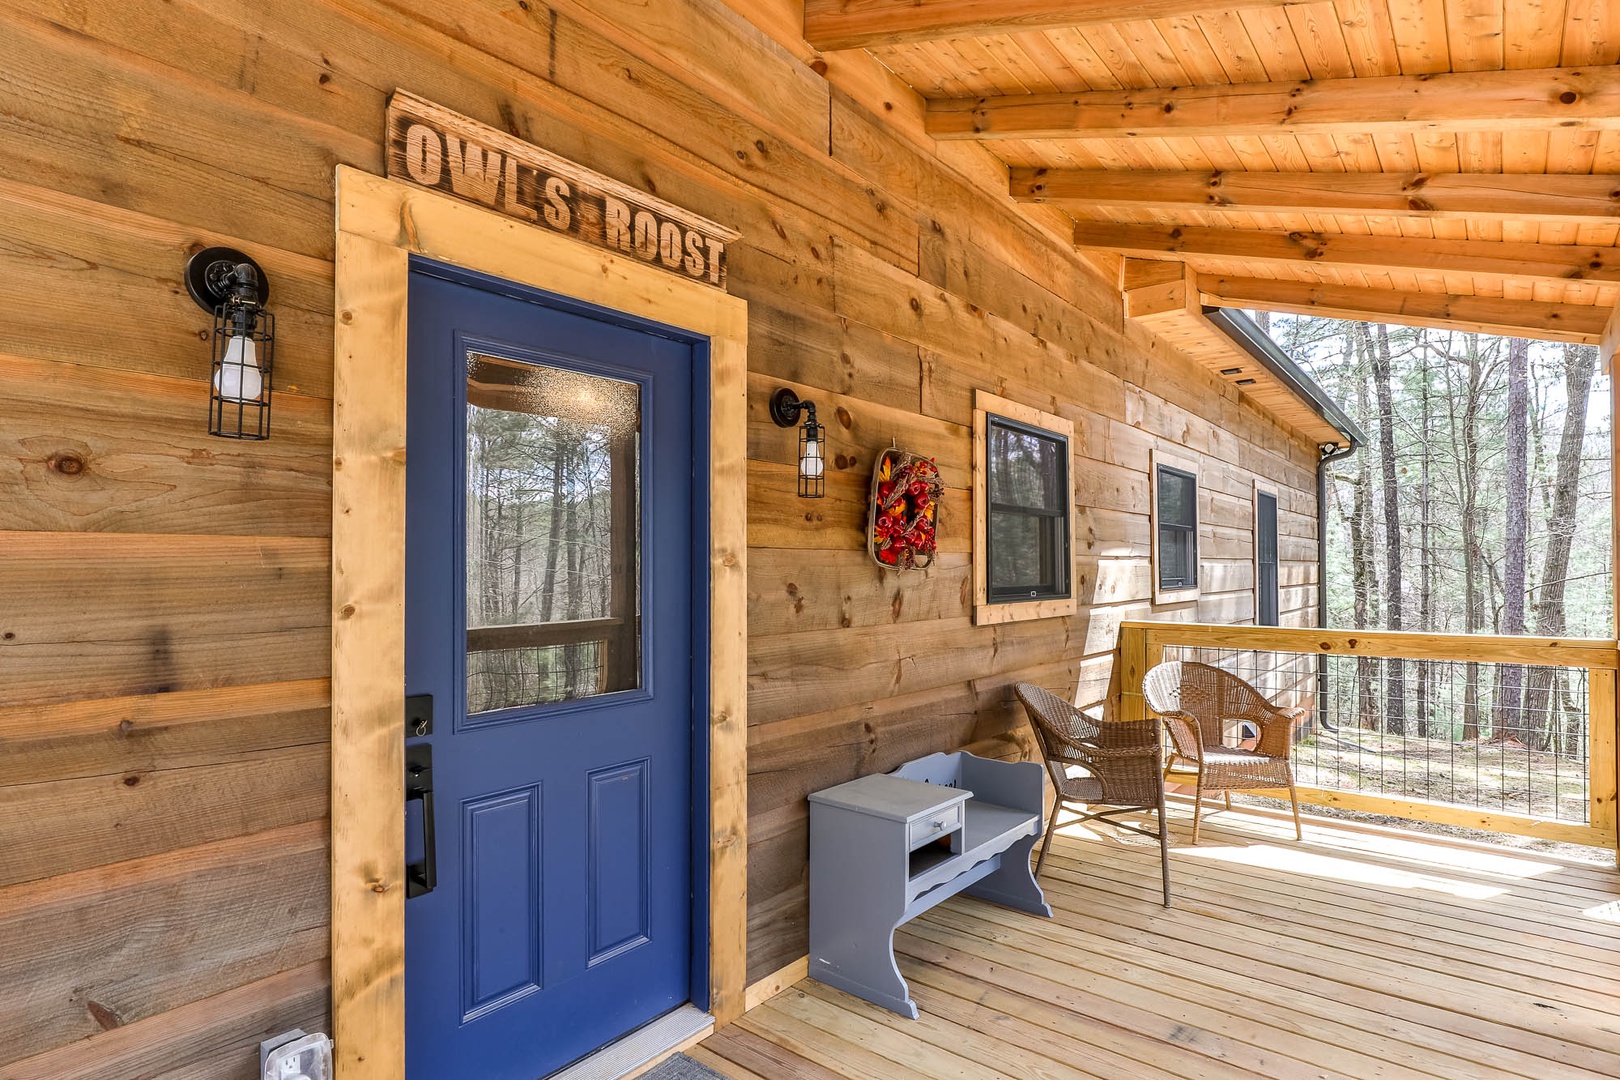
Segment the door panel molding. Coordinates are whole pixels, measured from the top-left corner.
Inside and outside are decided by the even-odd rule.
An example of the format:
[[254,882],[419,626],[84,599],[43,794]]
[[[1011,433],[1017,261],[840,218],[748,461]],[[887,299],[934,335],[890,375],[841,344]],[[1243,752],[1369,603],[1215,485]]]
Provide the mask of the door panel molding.
[[[544,987],[543,926],[538,920],[528,925],[529,943],[517,965],[502,965],[500,957],[486,956],[482,950],[483,915],[487,898],[482,894],[496,890],[502,883],[495,879],[504,875],[507,885],[520,888],[526,896],[520,907],[529,912],[541,912],[539,900],[542,884],[540,839],[541,825],[541,785],[533,784],[481,797],[460,807],[462,841],[463,943],[460,953],[461,1021],[467,1023]],[[487,987],[479,983],[504,975],[507,981]]]
[[404,839],[401,780],[404,770],[404,587],[407,296],[410,259],[414,254],[662,324],[709,339],[710,403],[707,432],[710,469],[696,487],[708,500],[708,738],[694,756],[707,762],[707,804],[694,807],[707,843],[706,874],[707,918],[693,945],[707,956],[709,1009],[720,1026],[742,1014],[745,993],[746,865],[746,304],[738,298],[429,191],[341,166],[337,170],[332,567],[332,976],[338,1080],[395,1080],[404,1075]]
[[[589,788],[587,833],[589,878],[587,885],[590,934],[587,963],[591,967],[620,955],[650,940],[649,824],[650,789],[649,760],[645,758],[592,771],[587,778]],[[604,924],[614,899],[623,895],[628,884],[633,893],[632,914],[634,925],[613,937],[606,934]],[[631,870],[628,881],[609,882],[604,879],[617,863],[620,869],[627,861]],[[630,813],[614,814],[613,798],[623,800],[628,793],[634,800]],[[634,829],[633,852],[625,838]],[[613,847],[625,849],[616,860]]]

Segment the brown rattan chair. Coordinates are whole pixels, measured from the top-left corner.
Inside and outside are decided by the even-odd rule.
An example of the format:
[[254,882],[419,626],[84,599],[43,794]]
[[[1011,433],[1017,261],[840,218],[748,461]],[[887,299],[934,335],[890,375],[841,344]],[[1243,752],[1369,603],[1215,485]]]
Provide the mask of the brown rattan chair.
[[[1117,815],[1153,809],[1158,813],[1164,905],[1170,906],[1168,835],[1165,816],[1162,740],[1157,720],[1125,722],[1114,719],[1102,701],[1078,709],[1043,688],[1022,682],[1014,688],[1030,719],[1057,792],[1035,871],[1038,877],[1048,851],[1060,808],[1081,804],[1080,820],[1111,819]],[[1108,820],[1113,826],[1153,838],[1155,834],[1143,828],[1116,820]],[[1097,719],[1086,715],[1086,710],[1103,710]]]
[[[1302,839],[1298,801],[1290,762],[1293,728],[1303,709],[1285,710],[1274,706],[1249,683],[1221,669],[1200,663],[1173,661],[1157,665],[1144,677],[1143,694],[1150,709],[1164,719],[1174,745],[1167,763],[1168,771],[1196,769],[1196,784],[1193,844],[1197,844],[1204,793],[1224,793],[1230,810],[1230,791],[1289,789],[1297,838]],[[1240,722],[1251,724],[1258,730],[1258,740],[1253,750],[1226,745],[1225,736],[1229,726]]]

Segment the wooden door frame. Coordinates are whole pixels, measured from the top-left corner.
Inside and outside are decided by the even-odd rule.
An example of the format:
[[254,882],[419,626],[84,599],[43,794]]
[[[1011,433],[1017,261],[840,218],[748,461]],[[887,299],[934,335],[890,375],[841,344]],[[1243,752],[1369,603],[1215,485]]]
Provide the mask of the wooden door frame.
[[710,359],[709,668],[708,932],[709,1010],[722,1026],[744,1011],[746,967],[746,303],[717,289],[412,185],[340,166],[336,175],[336,231],[332,577],[331,884],[332,1005],[338,1080],[397,1080],[404,1075],[405,840],[403,826],[405,512],[407,304],[410,257],[417,255],[661,323],[708,338]]

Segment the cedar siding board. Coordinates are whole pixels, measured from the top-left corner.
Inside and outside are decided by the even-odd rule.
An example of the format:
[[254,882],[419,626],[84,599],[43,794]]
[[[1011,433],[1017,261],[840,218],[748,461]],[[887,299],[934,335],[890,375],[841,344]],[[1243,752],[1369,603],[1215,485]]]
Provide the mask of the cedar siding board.
[[[10,763],[0,795],[0,1076],[252,1075],[252,1045],[287,1026],[324,1027],[327,961],[333,172],[338,163],[382,173],[385,97],[401,87],[742,232],[728,252],[729,289],[749,305],[749,659],[749,979],[759,979],[806,953],[807,792],[931,752],[969,747],[1010,756],[1027,749],[1006,685],[1027,678],[1065,694],[1104,688],[1118,622],[1148,616],[1239,623],[1253,616],[1251,494],[1257,477],[1278,485],[1283,624],[1308,625],[1315,607],[1315,447],[1122,314],[1119,293],[1052,230],[1021,216],[973,146],[931,152],[915,132],[839,90],[720,0],[673,3],[407,0],[281,0],[221,6],[151,0],[85,5],[19,0],[0,17],[0,445],[0,742]],[[1073,422],[1077,615],[976,628],[972,621],[970,437],[974,390],[982,389]],[[179,275],[189,253],[220,242],[243,248],[266,268],[278,323],[275,422],[270,442],[240,445],[205,436],[208,317],[187,298]],[[939,562],[927,574],[881,575],[863,550],[864,502],[873,454],[892,443],[937,457],[946,481]],[[1200,459],[1204,590],[1195,605],[1151,606],[1148,460],[1158,447]],[[795,498],[792,435],[768,424],[763,400],[779,384],[817,401],[829,431],[827,499]]]

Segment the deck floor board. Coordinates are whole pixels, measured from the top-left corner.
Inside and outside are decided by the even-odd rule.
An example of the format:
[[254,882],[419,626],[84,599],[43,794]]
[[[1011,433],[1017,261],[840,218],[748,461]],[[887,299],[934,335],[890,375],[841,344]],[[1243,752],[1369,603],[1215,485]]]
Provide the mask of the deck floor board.
[[1525,850],[1448,841],[1421,834],[1311,820],[1303,844],[1293,841],[1291,822],[1240,810],[1206,816],[1202,844],[1190,848],[1190,811],[1172,809],[1174,908],[1160,908],[1157,847],[1078,828],[1061,828],[1041,880],[1056,917],[1046,920],[965,897],[953,898],[898,932],[895,949],[923,1017],[911,1022],[809,979],[785,990],[703,1044],[707,1060],[735,1067],[738,1080],[895,1080],[1014,1077],[1020,1080],[1237,1080],[1242,1077],[1327,1080],[1596,1080],[1620,1076],[1620,879],[1614,870]]

